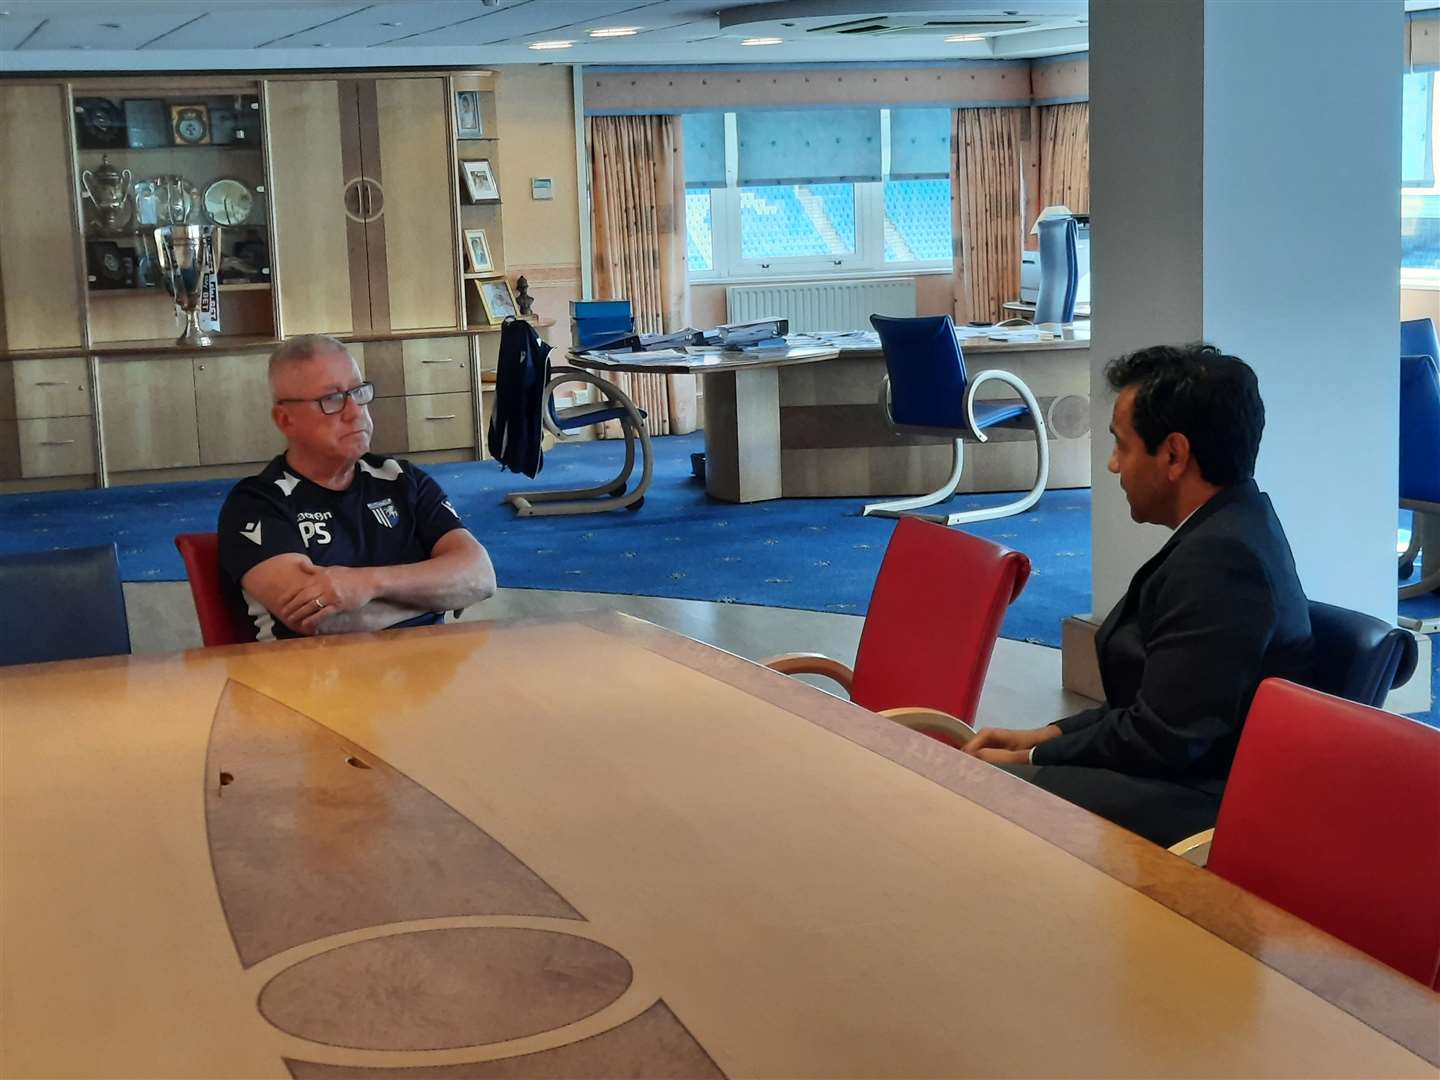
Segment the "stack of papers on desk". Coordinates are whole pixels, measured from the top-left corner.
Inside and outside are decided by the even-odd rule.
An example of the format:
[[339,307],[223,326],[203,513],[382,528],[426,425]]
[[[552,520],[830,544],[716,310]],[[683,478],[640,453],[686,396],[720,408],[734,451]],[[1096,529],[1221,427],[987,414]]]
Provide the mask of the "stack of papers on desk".
[[647,351],[680,348],[696,343],[695,339],[700,336],[700,332],[692,328],[688,328],[668,334],[639,334],[640,346]]
[[636,350],[616,351],[592,350],[585,353],[587,359],[604,365],[637,365],[669,363],[688,358],[689,354],[685,350],[671,349]]
[[787,319],[773,317],[739,323],[722,325],[716,328],[721,345],[726,349],[740,349],[748,346],[761,345],[772,346],[776,338],[782,339],[778,347],[783,347],[783,339],[789,330]]

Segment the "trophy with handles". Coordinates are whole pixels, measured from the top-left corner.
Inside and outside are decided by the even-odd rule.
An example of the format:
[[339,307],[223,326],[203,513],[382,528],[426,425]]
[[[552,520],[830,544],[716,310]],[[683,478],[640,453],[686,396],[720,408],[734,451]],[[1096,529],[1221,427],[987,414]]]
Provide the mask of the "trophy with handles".
[[185,319],[185,328],[175,343],[179,345],[208,346],[214,344],[210,333],[219,331],[218,266],[222,227],[213,225],[170,225],[154,228],[153,233],[157,264],[166,287],[174,299],[178,314]]

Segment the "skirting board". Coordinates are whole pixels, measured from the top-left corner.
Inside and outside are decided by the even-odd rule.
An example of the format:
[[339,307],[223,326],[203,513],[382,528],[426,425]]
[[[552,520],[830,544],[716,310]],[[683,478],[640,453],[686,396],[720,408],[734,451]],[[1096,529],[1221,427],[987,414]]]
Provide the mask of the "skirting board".
[[[1094,641],[1100,623],[1092,614],[1069,616],[1062,621],[1062,684],[1065,689],[1101,701],[1104,696],[1098,669]],[[1391,691],[1385,702],[1386,710],[1398,713],[1426,712],[1431,706],[1430,683],[1432,639],[1427,635],[1415,634],[1419,651],[1416,672],[1406,684]]]

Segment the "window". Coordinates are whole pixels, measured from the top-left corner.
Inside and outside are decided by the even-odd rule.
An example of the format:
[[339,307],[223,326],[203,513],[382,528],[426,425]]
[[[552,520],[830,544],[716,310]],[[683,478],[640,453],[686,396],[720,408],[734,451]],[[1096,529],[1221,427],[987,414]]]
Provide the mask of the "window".
[[[740,184],[739,148],[745,138],[771,137],[783,118],[768,128],[752,122],[747,133],[735,113],[724,114],[723,133],[714,113],[686,115],[688,267],[692,281],[813,275],[817,273],[908,273],[924,269],[950,269],[952,261],[948,110],[931,110],[878,110],[879,166],[867,174],[881,179],[864,181]],[[890,176],[892,117],[903,113],[924,114],[896,127],[896,141],[906,143],[899,160],[907,168],[927,171]],[[750,162],[757,177],[772,177],[780,170],[773,161]],[[718,181],[713,148],[724,143],[724,183]],[[856,175],[843,164],[828,168],[829,175]],[[812,131],[817,113],[805,114]],[[702,134],[711,151],[699,150]]]
[[1402,283],[1411,286],[1440,286],[1440,137],[1440,96],[1437,92],[1435,72],[1403,75],[1402,141],[1401,240]]

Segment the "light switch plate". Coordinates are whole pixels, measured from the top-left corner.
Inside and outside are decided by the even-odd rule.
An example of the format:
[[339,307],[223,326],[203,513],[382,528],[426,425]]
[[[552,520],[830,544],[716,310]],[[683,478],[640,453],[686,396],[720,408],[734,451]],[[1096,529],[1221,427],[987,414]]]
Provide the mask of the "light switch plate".
[[553,200],[553,184],[551,178],[531,178],[532,200]]

